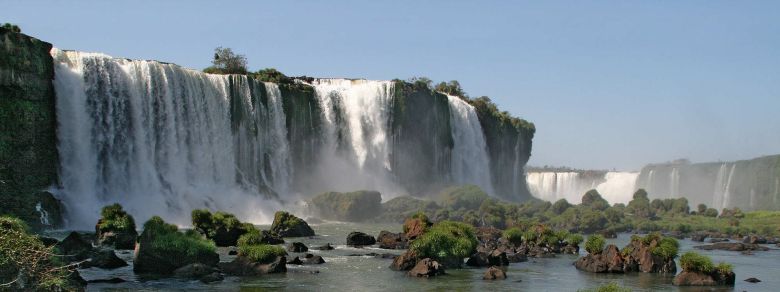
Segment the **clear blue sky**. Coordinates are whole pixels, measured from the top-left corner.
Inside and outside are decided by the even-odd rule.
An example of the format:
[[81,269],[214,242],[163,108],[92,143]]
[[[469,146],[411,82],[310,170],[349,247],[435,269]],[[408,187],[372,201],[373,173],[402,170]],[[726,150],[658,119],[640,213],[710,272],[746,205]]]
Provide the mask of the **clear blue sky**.
[[637,169],[646,163],[666,161],[682,157],[697,161],[733,160],[780,153],[780,1],[378,1],[231,1],[86,1],[72,2],[3,1],[0,20],[18,23],[25,32],[63,48],[106,53],[115,56],[166,61],[197,69],[208,66],[215,46],[227,46],[248,57],[251,69],[274,67],[290,75],[384,79],[426,76],[436,81],[458,79],[471,96],[489,95],[501,108],[537,124],[531,165],[563,165],[581,168]]

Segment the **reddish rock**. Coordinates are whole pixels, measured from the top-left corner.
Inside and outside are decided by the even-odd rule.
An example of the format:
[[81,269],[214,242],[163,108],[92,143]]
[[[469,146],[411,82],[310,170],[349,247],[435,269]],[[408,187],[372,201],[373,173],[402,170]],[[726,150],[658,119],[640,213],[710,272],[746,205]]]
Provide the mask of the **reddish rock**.
[[732,271],[728,274],[723,274],[715,272],[709,274],[700,272],[684,271],[674,278],[673,284],[679,286],[733,286],[735,282],[735,275]]
[[615,245],[608,245],[604,251],[598,254],[590,254],[577,260],[575,263],[575,267],[580,270],[595,273],[624,273],[624,261],[618,249]]
[[413,252],[407,251],[394,259],[390,267],[392,270],[399,271],[407,271],[412,269],[416,264],[418,259],[417,255]]
[[503,280],[507,278],[505,271],[501,269],[494,266],[491,266],[486,272],[483,277],[483,280]]
[[419,261],[408,273],[409,276],[416,277],[432,277],[445,274],[444,266],[433,260],[429,258],[426,258]]

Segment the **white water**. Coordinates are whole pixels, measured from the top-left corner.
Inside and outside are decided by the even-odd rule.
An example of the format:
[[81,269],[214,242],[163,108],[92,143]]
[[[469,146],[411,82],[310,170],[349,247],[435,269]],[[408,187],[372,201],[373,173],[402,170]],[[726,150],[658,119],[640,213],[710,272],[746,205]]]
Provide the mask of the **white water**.
[[452,152],[451,169],[453,181],[458,184],[473,184],[478,186],[488,193],[493,194],[493,190],[487,150],[487,146],[481,126],[473,106],[457,97],[448,95],[450,111],[450,119],[451,131],[454,143]]
[[718,174],[716,178],[714,190],[715,191],[714,200],[714,206],[717,210],[721,210],[730,206],[730,197],[731,191],[730,191],[732,179],[734,175],[736,164],[732,164],[729,171],[729,163],[723,163],[720,168]]
[[51,225],[50,223],[49,216],[48,212],[43,208],[41,202],[38,202],[35,206],[36,211],[40,214],[39,219],[41,224],[45,226],[47,226]]
[[[122,203],[141,223],[154,214],[178,224],[188,224],[190,211],[195,208],[211,208],[235,213],[245,220],[258,223],[268,222],[273,211],[278,205],[260,195],[264,187],[285,189],[289,177],[289,150],[281,138],[286,135],[278,92],[273,86],[268,89],[270,109],[265,109],[261,103],[249,96],[249,82],[243,77],[210,75],[159,62],[118,59],[99,54],[52,50],[55,60],[58,130],[62,190],[58,193],[65,205],[70,228],[93,226],[97,219],[100,206],[116,202]],[[232,126],[229,79],[235,77],[238,100],[234,104],[246,116]],[[262,169],[266,155],[271,158],[272,173],[265,173]]]
[[596,189],[610,204],[621,203],[627,203],[631,200],[636,188],[636,180],[639,174],[635,172],[608,172],[603,176],[603,181],[599,182],[593,179],[582,178],[580,174],[576,172],[529,172],[527,175],[527,182],[530,190],[533,195],[538,198],[549,201],[554,202],[560,199],[565,199],[569,202],[575,204],[579,204],[585,192],[591,189]]
[[341,191],[351,191],[357,189],[371,189],[380,191],[385,199],[404,193],[403,189],[394,182],[391,174],[392,168],[390,157],[392,150],[390,138],[390,130],[394,89],[392,81],[357,80],[341,79],[316,79],[310,84],[315,88],[316,94],[322,113],[325,146],[321,149],[320,160],[317,165],[318,171],[313,179],[318,181],[317,185],[322,189]]

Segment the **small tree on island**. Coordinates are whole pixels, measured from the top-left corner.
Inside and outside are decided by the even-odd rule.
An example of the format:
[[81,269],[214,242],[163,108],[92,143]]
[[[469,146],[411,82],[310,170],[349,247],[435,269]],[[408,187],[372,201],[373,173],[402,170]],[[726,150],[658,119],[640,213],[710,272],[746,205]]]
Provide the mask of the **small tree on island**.
[[8,23],[4,23],[1,27],[15,33],[21,33],[21,31],[20,27],[14,24]]
[[248,72],[247,67],[247,58],[242,54],[235,54],[231,48],[216,47],[215,49],[214,58],[211,66],[203,70],[205,73],[220,74],[245,74]]

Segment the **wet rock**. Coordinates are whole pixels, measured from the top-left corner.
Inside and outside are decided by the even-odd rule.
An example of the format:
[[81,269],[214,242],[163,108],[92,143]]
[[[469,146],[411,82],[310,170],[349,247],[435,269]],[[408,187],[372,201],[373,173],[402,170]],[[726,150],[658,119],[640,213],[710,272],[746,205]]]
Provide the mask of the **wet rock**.
[[126,262],[120,258],[115,254],[114,250],[106,249],[98,249],[92,253],[89,260],[81,264],[81,268],[86,268],[95,267],[103,269],[113,269],[121,267],[128,266]]
[[701,232],[697,233],[695,233],[691,235],[691,240],[697,242],[703,242],[709,235],[709,234]]
[[429,258],[424,258],[416,263],[416,264],[408,273],[409,276],[414,277],[432,277],[445,274],[444,266],[433,260]]
[[245,257],[239,256],[234,261],[226,263],[221,263],[219,264],[221,268],[226,274],[236,276],[255,276],[274,273],[287,273],[286,262],[286,257],[282,256],[277,256],[276,259],[269,263],[260,263],[251,261]]
[[482,252],[478,252],[467,259],[466,264],[468,266],[478,267],[501,266],[505,266],[509,265],[509,260],[506,253],[498,250],[495,250],[489,254]]
[[404,249],[408,248],[408,241],[406,238],[405,234],[401,233],[394,233],[387,231],[381,231],[376,239],[379,245],[379,248],[388,249]]
[[405,234],[406,238],[410,241],[412,241],[422,235],[427,229],[430,225],[430,222],[427,222],[419,218],[410,218],[405,220],[403,227]]
[[299,265],[303,265],[303,263],[300,259],[300,258],[296,256],[291,260],[287,261],[286,264]]
[[769,250],[769,248],[756,244],[733,242],[721,242],[710,245],[693,246],[697,249],[708,250],[716,250],[739,251],[765,251]]
[[308,250],[308,248],[304,243],[300,242],[293,242],[287,246],[287,251],[292,252],[298,253],[307,252]]
[[501,269],[494,266],[491,266],[486,272],[483,277],[483,280],[503,280],[507,278],[506,275],[505,271]]
[[712,238],[707,242],[714,243],[723,242],[727,242],[730,240],[727,238]]
[[303,220],[287,212],[279,211],[275,213],[273,224],[271,227],[271,232],[277,234],[282,237],[299,237],[314,236],[315,234],[312,228]]
[[376,243],[376,239],[372,236],[361,232],[352,232],[346,237],[346,242],[348,246],[365,246],[372,245]]
[[123,283],[127,281],[125,280],[117,277],[113,277],[113,278],[104,279],[100,279],[88,280],[87,283],[101,283],[114,284]]
[[334,248],[330,243],[326,243],[328,244],[321,246],[312,248],[312,249],[317,250],[321,250],[325,251],[330,250],[334,250]]
[[269,231],[263,230],[260,231],[261,236],[260,243],[263,244],[268,244],[272,245],[283,244],[284,242],[283,238]]
[[743,243],[750,244],[765,244],[767,243],[767,239],[763,237],[761,237],[754,235],[750,235],[752,236],[747,236],[743,239]]
[[624,272],[664,273],[675,274],[677,270],[676,264],[673,258],[667,258],[657,255],[652,252],[655,247],[658,246],[660,239],[653,239],[649,244],[644,242],[643,240],[637,240],[630,242],[626,248],[631,251],[624,258],[625,262],[624,267]]
[[199,279],[206,276],[219,271],[216,268],[199,263],[193,263],[188,265],[187,265],[174,270],[173,275],[178,278],[195,279]]
[[39,237],[39,240],[45,245],[43,246],[50,247],[55,245],[60,242],[56,239],[49,237]]
[[222,273],[218,272],[214,272],[200,278],[199,280],[203,283],[207,284],[222,281],[224,280],[224,276]]
[[735,282],[735,274],[731,272],[727,274],[723,274],[716,272],[707,274],[707,273],[688,271],[683,271],[674,278],[673,284],[679,286],[733,286]]
[[303,262],[303,264],[309,265],[318,264],[324,264],[325,262],[325,260],[320,256],[314,256],[308,257],[308,254],[306,258]]
[[618,248],[614,245],[608,245],[605,250],[598,254],[589,254],[586,256],[579,258],[575,263],[575,267],[580,270],[595,273],[624,273],[624,261]]
[[90,257],[93,247],[91,243],[83,238],[79,233],[75,232],[71,232],[67,237],[60,242],[55,245],[55,247],[59,252],[61,254],[65,256],[66,261],[70,262],[84,260]]
[[752,277],[744,280],[746,282],[753,283],[757,283],[762,281],[756,278]]
[[407,251],[394,259],[390,267],[392,270],[399,271],[407,271],[413,269],[416,264],[418,259],[417,255],[413,252]]

